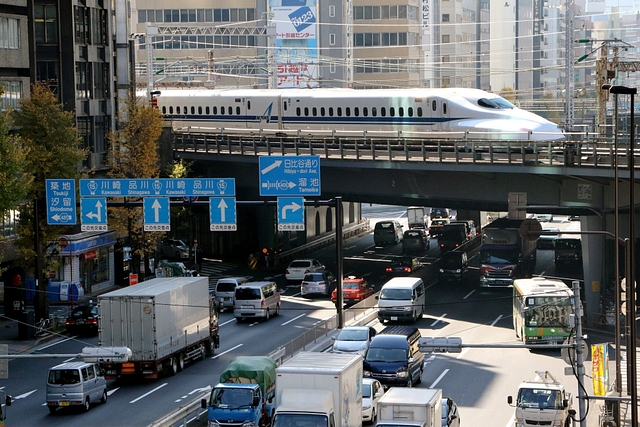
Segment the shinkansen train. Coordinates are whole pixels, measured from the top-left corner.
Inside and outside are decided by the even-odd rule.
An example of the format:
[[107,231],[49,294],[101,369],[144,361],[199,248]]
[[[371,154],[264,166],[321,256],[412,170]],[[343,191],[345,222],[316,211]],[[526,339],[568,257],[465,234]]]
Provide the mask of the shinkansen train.
[[443,88],[439,89],[391,89],[369,90],[339,89],[237,89],[233,90],[181,89],[162,90],[155,100],[165,119],[174,128],[197,132],[238,133],[250,131],[275,132],[284,135],[294,135],[298,132],[319,133],[347,131],[368,132],[400,132],[425,138],[462,137],[470,139],[539,140],[563,140],[564,135],[557,125],[537,115],[518,108],[500,96],[476,89]]

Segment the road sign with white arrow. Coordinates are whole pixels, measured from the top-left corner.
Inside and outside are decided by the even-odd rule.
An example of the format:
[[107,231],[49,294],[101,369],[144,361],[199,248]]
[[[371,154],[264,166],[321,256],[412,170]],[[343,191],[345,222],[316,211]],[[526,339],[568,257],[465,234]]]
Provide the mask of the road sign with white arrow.
[[47,224],[52,225],[76,225],[76,204],[75,179],[46,179],[47,218]]
[[305,230],[304,215],[304,197],[278,197],[277,201],[278,217],[278,231],[301,231]]
[[236,199],[235,197],[210,197],[209,201],[210,221],[210,231],[237,231],[237,222]]
[[319,196],[321,193],[320,176],[320,156],[259,156],[259,170],[260,196]]
[[143,202],[144,220],[144,231],[170,231],[170,203],[168,197],[145,197]]
[[85,198],[80,198],[81,216],[81,231],[108,231],[107,220],[107,208],[106,198],[93,198],[89,199]]

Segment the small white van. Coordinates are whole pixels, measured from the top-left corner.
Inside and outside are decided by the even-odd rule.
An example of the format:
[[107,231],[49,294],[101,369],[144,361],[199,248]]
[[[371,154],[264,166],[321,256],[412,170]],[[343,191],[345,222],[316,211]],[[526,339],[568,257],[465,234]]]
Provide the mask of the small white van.
[[418,319],[421,319],[423,314],[425,301],[425,286],[422,279],[414,277],[395,277],[384,284],[379,294],[376,298],[378,301],[378,319],[383,324],[389,321],[410,321],[415,323]]
[[215,299],[216,305],[221,312],[228,308],[233,309],[235,298],[235,289],[238,285],[246,283],[249,279],[245,277],[230,277],[218,279],[215,290]]
[[79,362],[68,362],[50,368],[48,374],[46,390],[46,403],[51,414],[53,414],[57,408],[74,406],[81,407],[85,412],[89,410],[91,403],[99,401],[103,403],[107,403],[107,386],[103,371],[98,364]]
[[235,292],[234,316],[238,323],[247,318],[254,318],[258,317],[267,320],[273,315],[278,315],[280,308],[280,294],[276,282],[247,282],[236,287]]

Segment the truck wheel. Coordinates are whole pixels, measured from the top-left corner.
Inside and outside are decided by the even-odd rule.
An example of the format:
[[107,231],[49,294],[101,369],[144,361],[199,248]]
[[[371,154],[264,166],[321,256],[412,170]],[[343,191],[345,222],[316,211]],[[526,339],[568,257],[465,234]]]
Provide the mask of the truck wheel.
[[419,372],[419,375],[415,383],[416,385],[421,383],[422,381],[423,372],[423,368],[421,368]]
[[373,408],[372,413],[371,423],[374,424],[375,424],[376,420],[377,420],[377,416],[375,408]]
[[178,370],[178,364],[177,360],[175,356],[174,356],[170,358],[169,364],[170,364],[169,368],[169,372],[171,376],[173,376],[177,374]]
[[83,410],[84,412],[88,412],[90,408],[90,401],[89,397],[87,397],[83,405]]
[[102,396],[100,400],[102,404],[103,404],[107,403],[108,395],[106,389],[103,392]]
[[267,321],[270,319],[270,312],[268,308],[267,308],[265,313],[264,320]]
[[185,364],[185,360],[184,353],[180,353],[178,356],[178,371],[182,371],[184,368]]
[[207,357],[211,357],[215,351],[215,347],[212,341],[211,340],[207,340],[204,344],[202,350],[202,360],[204,360],[206,356]]
[[274,315],[277,316],[280,314],[280,306],[278,303],[276,306],[276,310]]

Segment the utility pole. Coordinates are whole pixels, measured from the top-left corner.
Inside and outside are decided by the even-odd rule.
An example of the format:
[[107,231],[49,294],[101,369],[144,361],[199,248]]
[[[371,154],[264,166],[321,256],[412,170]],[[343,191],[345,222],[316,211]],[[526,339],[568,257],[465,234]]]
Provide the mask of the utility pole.
[[576,363],[576,372],[579,383],[578,390],[578,399],[580,423],[580,427],[586,427],[586,415],[585,406],[587,397],[585,393],[584,380],[585,373],[584,362],[584,356],[583,351],[586,346],[584,340],[582,333],[582,310],[580,281],[572,281],[574,297],[574,302],[576,337],[575,343]]
[[566,0],[565,5],[565,41],[566,63],[565,96],[566,112],[565,131],[570,132],[573,130],[574,124],[574,102],[575,72],[574,63],[573,34],[573,0]]

